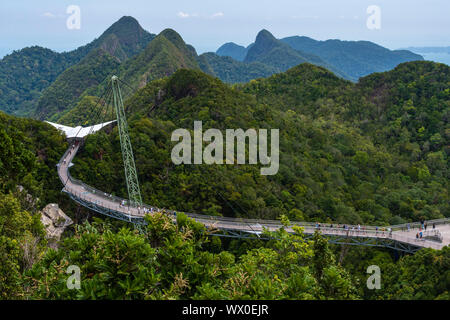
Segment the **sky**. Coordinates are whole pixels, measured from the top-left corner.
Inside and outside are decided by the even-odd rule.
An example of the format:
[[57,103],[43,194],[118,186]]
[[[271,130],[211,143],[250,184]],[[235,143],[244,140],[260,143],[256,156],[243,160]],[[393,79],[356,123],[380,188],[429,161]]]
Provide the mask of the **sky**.
[[[230,41],[246,46],[254,41],[257,33],[262,29],[267,29],[277,38],[296,35],[308,36],[318,40],[334,39],[349,40],[369,40],[391,49],[415,46],[450,46],[450,0],[444,0],[256,0],[121,0],[0,0],[0,57],[27,46],[37,45],[49,48],[58,52],[72,50],[95,39],[112,24],[124,15],[134,16],[145,30],[156,34],[167,28],[175,29],[186,42],[194,46],[198,53],[217,50],[220,45]],[[73,12],[66,13],[70,5],[77,5],[80,10],[80,29],[69,29],[66,24]],[[379,29],[368,28],[367,21],[373,12],[366,13],[370,5],[375,5],[380,9]]]

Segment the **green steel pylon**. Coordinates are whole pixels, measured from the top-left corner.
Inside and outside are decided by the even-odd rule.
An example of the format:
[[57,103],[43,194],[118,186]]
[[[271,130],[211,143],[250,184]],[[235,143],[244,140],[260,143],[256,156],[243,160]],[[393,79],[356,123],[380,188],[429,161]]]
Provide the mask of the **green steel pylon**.
[[117,123],[119,132],[121,148],[125,170],[125,175],[129,198],[132,205],[139,206],[143,205],[137,175],[133,153],[130,138],[128,132],[128,127],[121,93],[119,85],[119,80],[117,76],[112,76],[111,81],[113,92],[113,100],[117,118]]

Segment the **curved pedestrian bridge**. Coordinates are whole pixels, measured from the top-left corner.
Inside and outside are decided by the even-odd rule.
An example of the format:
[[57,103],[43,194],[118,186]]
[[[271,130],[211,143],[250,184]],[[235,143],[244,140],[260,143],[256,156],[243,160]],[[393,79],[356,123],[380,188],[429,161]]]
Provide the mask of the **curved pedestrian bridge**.
[[[303,227],[305,235],[312,236],[316,230],[328,238],[330,242],[338,244],[376,246],[386,247],[401,251],[413,253],[421,248],[441,249],[450,243],[450,218],[427,221],[428,227],[426,231],[422,231],[422,238],[415,238],[419,231],[420,223],[413,223],[386,227],[341,225],[329,224],[317,224],[305,222],[292,222],[292,224]],[[80,140],[70,145],[58,164],[58,175],[64,186],[63,191],[80,204],[99,213],[118,219],[137,224],[143,224],[145,214],[155,212],[164,212],[171,216],[172,220],[176,222],[176,212],[147,205],[140,207],[126,205],[128,200],[113,196],[90,186],[72,177],[69,172],[69,168],[80,146]],[[263,237],[263,230],[274,231],[283,227],[280,221],[220,217],[186,213],[184,214],[205,225],[209,231],[211,235],[226,237],[249,238],[258,238]],[[286,231],[294,233],[293,227],[287,227]],[[435,229],[431,228],[434,223]]]

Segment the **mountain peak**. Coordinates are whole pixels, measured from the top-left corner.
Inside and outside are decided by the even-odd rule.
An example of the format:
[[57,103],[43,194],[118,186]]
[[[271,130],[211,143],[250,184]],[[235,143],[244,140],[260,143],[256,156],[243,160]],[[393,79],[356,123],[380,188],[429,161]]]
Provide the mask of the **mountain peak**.
[[130,16],[124,16],[110,26],[104,33],[104,34],[108,34],[113,33],[117,35],[118,33],[131,32],[140,32],[144,31],[137,20],[134,18]]
[[264,29],[262,29],[257,35],[256,40],[257,41],[255,42],[262,41],[271,40],[269,41],[277,40],[268,30]]
[[268,53],[273,49],[277,47],[288,47],[286,45],[275,38],[270,32],[264,29],[257,34],[256,39],[254,45],[249,48],[246,56],[245,61],[250,62],[256,61],[259,57]]
[[164,29],[159,35],[163,36],[168,40],[173,43],[176,47],[184,46],[185,44],[184,40],[182,38],[179,33],[178,34],[175,30],[168,28],[166,29]]
[[240,61],[244,60],[247,53],[247,48],[244,47],[236,44],[237,43],[232,42],[228,42],[221,46],[216,52],[217,55],[222,56],[227,56],[231,57],[236,60]]
[[114,23],[97,39],[92,42],[93,43],[86,45],[84,49],[91,50],[94,48],[100,47],[112,55],[123,61],[133,56],[144,48],[154,37],[154,35],[149,33],[141,27],[138,21],[134,18],[130,16],[124,16]]

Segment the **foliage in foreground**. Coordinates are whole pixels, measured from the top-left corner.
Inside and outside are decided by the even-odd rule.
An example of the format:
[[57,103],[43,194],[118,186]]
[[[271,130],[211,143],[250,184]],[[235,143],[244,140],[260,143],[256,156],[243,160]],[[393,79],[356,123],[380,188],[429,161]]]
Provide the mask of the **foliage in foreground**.
[[[293,236],[282,230],[275,234],[279,241],[270,242],[265,246],[251,250],[239,257],[225,251],[214,253],[207,249],[213,245],[205,235],[206,229],[180,213],[177,224],[173,224],[165,214],[159,213],[147,218],[148,225],[142,234],[124,227],[114,233],[106,224],[88,224],[78,227],[75,236],[66,239],[59,250],[50,249],[39,263],[25,273],[25,282],[27,291],[32,299],[234,299],[356,299],[355,291],[348,273],[336,264],[325,239],[317,236],[311,241],[305,241],[301,235]],[[69,265],[78,265],[81,269],[81,290],[68,290],[66,283],[68,276],[65,271]]]

